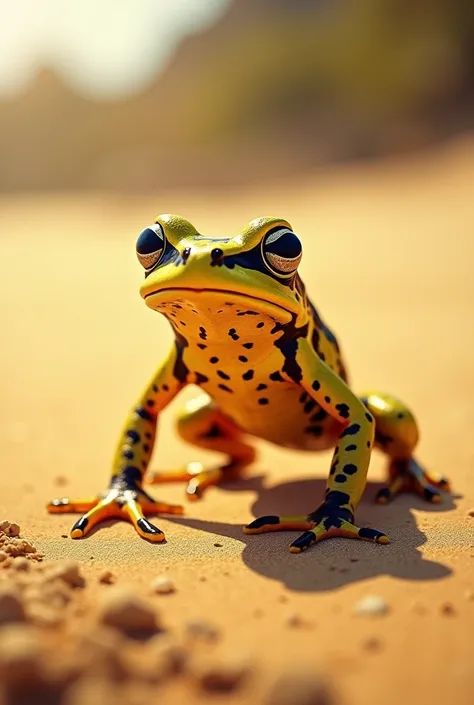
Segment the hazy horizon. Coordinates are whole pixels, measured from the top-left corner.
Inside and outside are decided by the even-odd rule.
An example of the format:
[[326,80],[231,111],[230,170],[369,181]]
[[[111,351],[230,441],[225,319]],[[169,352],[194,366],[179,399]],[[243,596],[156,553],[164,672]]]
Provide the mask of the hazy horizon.
[[230,0],[176,0],[171,2],[151,0],[121,0],[119,5],[112,0],[82,0],[80,4],[73,1],[55,0],[18,0],[14,5],[8,0],[0,0],[0,9],[3,20],[0,26],[0,98],[22,93],[41,67],[52,67],[80,92],[94,97],[117,98],[141,90],[165,64],[182,38],[211,24],[218,19],[230,4]]

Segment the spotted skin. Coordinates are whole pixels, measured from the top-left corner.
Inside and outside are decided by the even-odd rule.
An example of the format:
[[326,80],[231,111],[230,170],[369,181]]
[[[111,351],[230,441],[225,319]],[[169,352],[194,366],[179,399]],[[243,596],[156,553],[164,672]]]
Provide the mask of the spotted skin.
[[[200,234],[185,218],[164,214],[140,234],[137,243],[137,255],[146,272],[140,292],[147,305],[167,318],[175,335],[171,350],[132,408],[117,444],[109,489],[98,497],[77,501],[64,498],[49,503],[49,511],[83,513],[72,529],[72,538],[80,538],[106,518],[128,519],[142,537],[157,543],[164,540],[164,534],[145,515],[182,512],[182,508],[155,501],[143,488],[145,478],[154,484],[185,480],[188,500],[199,499],[209,487],[240,476],[255,458],[252,436],[286,447],[310,451],[334,448],[324,496],[315,510],[298,517],[271,515],[257,518],[243,530],[248,534],[287,530],[304,532],[289,547],[295,554],[328,537],[347,537],[387,544],[388,536],[375,529],[356,526],[355,512],[364,491],[371,453],[376,446],[390,458],[388,485],[378,494],[378,502],[388,502],[401,491],[415,491],[429,501],[440,501],[440,491],[448,489],[447,480],[429,475],[413,457],[419,434],[413,414],[403,403],[390,396],[371,392],[359,397],[351,389],[339,342],[311,303],[297,271],[303,247],[286,220],[266,217],[255,220],[234,237],[212,238]],[[199,447],[223,453],[228,459],[222,466],[206,469],[198,462],[167,473],[148,473],[160,414],[184,387],[192,383],[201,388],[203,394],[187,403],[176,424],[182,439]]]

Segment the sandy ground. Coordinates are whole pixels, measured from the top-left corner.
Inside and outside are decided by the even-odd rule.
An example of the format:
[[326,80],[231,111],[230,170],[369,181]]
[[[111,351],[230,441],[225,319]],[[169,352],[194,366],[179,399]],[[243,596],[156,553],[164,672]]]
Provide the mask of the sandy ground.
[[[349,705],[441,704],[454,699],[458,705],[474,703],[474,599],[474,519],[467,514],[474,505],[474,453],[472,444],[474,313],[474,143],[466,139],[428,154],[386,164],[337,168],[313,177],[239,193],[166,193],[154,198],[78,196],[16,197],[0,199],[1,394],[0,429],[3,477],[0,499],[0,517],[21,523],[23,534],[51,559],[70,557],[82,562],[93,593],[109,589],[95,583],[102,569],[111,568],[121,582],[145,594],[154,575],[169,573],[177,587],[176,594],[154,598],[165,622],[178,632],[189,619],[206,617],[222,629],[223,644],[251,655],[257,673],[242,690],[229,697],[215,696],[213,702],[258,703],[275,674],[299,664],[311,671],[318,667],[335,679],[342,703]],[[319,504],[331,455],[302,455],[262,444],[259,461],[246,481],[210,491],[200,504],[187,504],[185,518],[155,520],[168,536],[166,545],[148,545],[125,523],[109,524],[81,542],[65,538],[75,517],[47,515],[44,504],[55,495],[88,496],[106,488],[113,449],[125,414],[172,340],[166,321],[145,307],[137,292],[142,275],[134,254],[135,236],[159,212],[178,212],[212,235],[231,233],[259,214],[282,214],[303,238],[305,253],[301,271],[315,303],[342,341],[355,389],[374,388],[400,395],[415,409],[423,429],[418,457],[431,468],[451,477],[456,494],[437,507],[405,495],[386,508],[373,505],[373,497],[384,476],[383,458],[374,457],[357,522],[384,530],[393,541],[386,547],[341,539],[324,542],[299,556],[288,553],[291,534],[244,536],[240,528],[253,517],[268,513],[305,513]],[[173,412],[193,390],[189,389],[164,414],[152,468],[174,468],[191,459],[214,459],[181,443],[173,430]],[[354,605],[369,594],[383,597],[391,612],[380,619],[354,615]],[[170,684],[165,702],[202,702],[209,698]],[[153,487],[154,496],[181,503],[184,486]],[[293,614],[308,621],[302,626],[289,626]],[[375,638],[380,646],[371,650],[366,643]]]

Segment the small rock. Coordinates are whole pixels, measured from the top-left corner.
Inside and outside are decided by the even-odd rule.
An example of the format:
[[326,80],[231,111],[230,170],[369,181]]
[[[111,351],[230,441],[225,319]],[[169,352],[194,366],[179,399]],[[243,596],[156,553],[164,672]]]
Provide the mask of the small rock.
[[223,547],[223,544],[216,542],[214,543],[214,547]]
[[474,508],[472,508],[468,510],[467,515],[470,517],[474,517]]
[[31,567],[31,563],[27,558],[21,556],[17,557],[13,560],[12,566],[15,570],[20,571],[28,572],[29,571]]
[[451,603],[448,602],[444,603],[440,606],[440,613],[446,616],[453,616],[457,613],[454,607]]
[[12,587],[2,586],[0,589],[0,626],[6,624],[25,621],[26,617],[23,603],[18,594],[18,591]]
[[116,582],[116,578],[114,574],[109,570],[105,570],[100,574],[98,579],[100,583],[110,585],[115,583]]
[[188,623],[186,627],[187,633],[190,637],[200,639],[204,641],[216,641],[220,637],[220,633],[216,626],[204,620],[193,620]]
[[381,640],[377,637],[373,636],[368,638],[362,642],[362,646],[366,651],[373,652],[377,652],[381,650],[383,646]]
[[290,612],[285,618],[285,624],[289,627],[296,628],[304,626],[305,622],[301,615],[296,612]]
[[335,705],[336,699],[332,686],[324,679],[316,674],[305,671],[297,672],[292,672],[282,675],[276,680],[267,697],[264,701],[265,705]]
[[67,539],[68,537],[68,535],[66,534],[61,534],[61,538]]
[[49,573],[51,578],[59,578],[72,588],[81,588],[85,586],[85,580],[81,573],[81,568],[77,562],[70,560],[65,560],[53,565],[52,569]]
[[17,523],[6,521],[2,521],[0,524],[0,530],[6,535],[10,537],[15,537],[19,536],[20,532],[20,527]]
[[389,605],[382,597],[376,596],[367,596],[358,602],[354,609],[357,615],[372,616],[378,616],[387,614],[389,611]]
[[132,592],[123,588],[113,588],[113,590],[108,591],[102,602],[102,606],[100,612],[100,618],[103,624],[114,627],[126,634],[133,636],[141,634],[151,635],[159,630],[156,613],[150,605]]
[[7,686],[20,683],[29,683],[40,678],[40,665],[41,651],[39,641],[33,629],[25,625],[16,625],[4,628],[0,632],[0,680]]
[[202,659],[192,664],[191,669],[192,675],[198,684],[203,690],[217,692],[228,692],[233,691],[239,687],[250,672],[250,660],[236,656],[220,657],[213,656],[206,659]]
[[176,589],[174,584],[172,580],[167,576],[163,575],[157,577],[152,581],[151,586],[153,592],[157,594],[169,594],[174,593]]

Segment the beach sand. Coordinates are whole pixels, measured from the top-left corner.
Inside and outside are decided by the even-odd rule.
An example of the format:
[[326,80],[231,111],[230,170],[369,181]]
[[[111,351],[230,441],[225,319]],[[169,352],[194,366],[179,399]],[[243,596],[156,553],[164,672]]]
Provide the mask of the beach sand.
[[[205,619],[221,632],[217,645],[201,649],[217,656],[223,650],[250,658],[252,674],[231,695],[214,694],[213,703],[262,703],[277,674],[294,670],[320,671],[336,685],[338,703],[349,705],[435,705],[455,700],[457,705],[474,703],[474,516],[473,398],[474,298],[474,141],[465,139],[427,153],[383,163],[337,167],[315,175],[238,192],[162,193],[158,196],[36,195],[0,198],[1,395],[0,426],[3,476],[0,495],[0,518],[16,522],[48,560],[69,558],[79,561],[87,582],[80,619],[87,622],[89,610],[111,586],[98,583],[99,574],[109,568],[121,584],[150,599],[173,634],[182,635],[190,621]],[[422,432],[417,457],[428,467],[451,478],[454,494],[433,507],[414,496],[404,495],[388,506],[376,506],[372,500],[385,476],[384,458],[374,453],[366,492],[357,513],[357,523],[382,529],[393,541],[387,547],[340,539],[328,540],[297,556],[287,551],[294,534],[243,535],[241,527],[255,516],[271,513],[306,513],[318,506],[329,468],[330,453],[304,455],[259,443],[259,459],[244,481],[208,491],[201,503],[185,503],[185,516],[154,520],[166,532],[167,544],[153,546],[139,538],[128,523],[109,523],[83,541],[67,538],[75,516],[46,514],[45,503],[55,496],[87,497],[106,489],[111,459],[125,415],[172,342],[168,322],[147,308],[137,293],[143,275],[134,255],[135,237],[158,212],[179,212],[210,236],[229,235],[260,214],[280,215],[289,220],[305,244],[301,274],[319,311],[340,338],[355,390],[375,389],[399,395],[415,410]],[[191,460],[216,461],[215,456],[185,445],[173,430],[173,413],[197,390],[188,388],[163,414],[151,469],[175,468]],[[156,702],[193,704],[211,697],[183,676],[161,685]],[[370,596],[382,597],[390,610],[382,616],[363,616],[354,611],[360,600]],[[184,499],[184,485],[152,486],[154,496],[180,504]],[[177,587],[173,594],[149,596],[152,579],[165,573]]]

